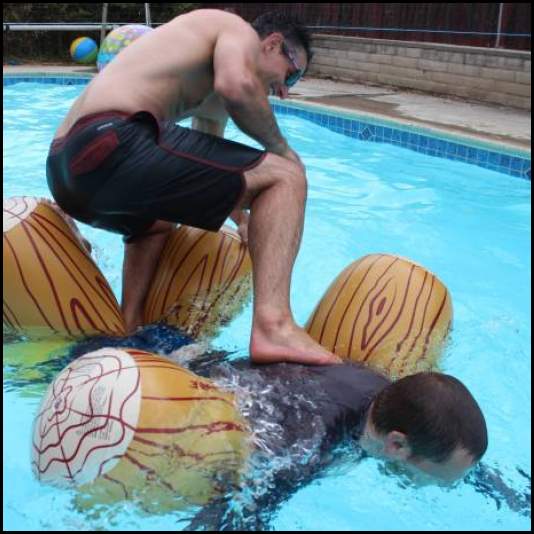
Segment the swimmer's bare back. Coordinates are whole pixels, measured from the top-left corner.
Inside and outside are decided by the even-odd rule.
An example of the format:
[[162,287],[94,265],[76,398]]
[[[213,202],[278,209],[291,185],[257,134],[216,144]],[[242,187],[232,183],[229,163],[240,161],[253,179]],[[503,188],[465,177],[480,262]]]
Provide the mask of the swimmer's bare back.
[[198,10],[178,17],[144,36],[127,47],[93,79],[75,103],[54,136],[63,137],[79,118],[84,116],[105,111],[120,111],[128,113],[147,111],[151,113],[159,120],[180,120],[196,113],[201,105],[207,109],[207,113],[213,116],[221,113],[222,109],[214,92],[213,55],[218,36],[228,26],[242,25],[242,31],[251,33],[251,38],[255,38],[255,33],[251,26],[235,15],[217,10]]

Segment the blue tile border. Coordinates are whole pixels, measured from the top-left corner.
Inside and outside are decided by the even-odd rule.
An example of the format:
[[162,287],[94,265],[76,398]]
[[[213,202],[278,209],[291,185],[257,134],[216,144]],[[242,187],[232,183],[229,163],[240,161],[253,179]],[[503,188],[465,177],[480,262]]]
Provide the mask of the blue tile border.
[[8,75],[3,77],[3,87],[10,86],[19,83],[41,83],[46,84],[69,85],[86,85],[92,80],[92,76],[69,76],[47,75],[38,75],[34,76],[28,75]]
[[427,135],[404,128],[399,130],[391,125],[382,125],[360,120],[310,111],[275,102],[271,102],[274,112],[282,116],[294,116],[306,119],[328,129],[355,139],[380,143],[386,143],[405,148],[424,154],[438,157],[455,161],[460,161],[513,176],[531,180],[531,159],[519,156],[498,152],[494,150],[469,146],[450,139],[441,139],[431,135]]
[[[355,139],[371,142],[386,143],[405,148],[424,154],[438,157],[455,161],[460,161],[531,181],[531,159],[480,147],[474,147],[449,139],[441,139],[433,135],[428,135],[402,127],[397,129],[391,124],[374,124],[371,120],[367,121],[321,112],[317,110],[310,110],[276,102],[271,102],[273,110],[278,115],[300,117],[333,131]],[[23,82],[68,85],[86,85],[92,80],[92,75],[68,76],[41,74],[37,75],[8,75],[3,77],[3,87]]]

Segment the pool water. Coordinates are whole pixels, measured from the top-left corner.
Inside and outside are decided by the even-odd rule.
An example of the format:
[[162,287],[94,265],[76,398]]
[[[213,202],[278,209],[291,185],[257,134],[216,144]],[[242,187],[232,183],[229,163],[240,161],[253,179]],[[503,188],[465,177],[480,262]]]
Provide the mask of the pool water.
[[[297,321],[304,323],[333,279],[354,259],[370,253],[385,252],[408,257],[435,272],[451,291],[454,309],[454,331],[442,365],[444,371],[457,377],[472,391],[487,419],[490,446],[482,462],[499,473],[506,486],[521,496],[530,495],[531,452],[531,326],[531,182],[466,164],[423,155],[391,145],[354,140],[296,117],[279,117],[280,127],[307,167],[309,187],[304,236],[294,271],[291,292],[292,305]],[[452,489],[403,487],[395,477],[384,474],[380,461],[351,462],[351,456],[293,495],[272,519],[271,528],[284,530],[530,530],[530,504],[519,508],[505,500],[476,492],[472,484],[461,483]],[[185,527],[188,514],[183,512],[158,516],[145,515],[129,503],[84,513],[75,510],[72,492],[40,485],[31,474],[29,457],[32,421],[44,387],[30,389],[4,376],[4,464],[4,528],[8,530],[179,530]],[[21,83],[4,88],[4,196],[49,196],[45,176],[45,159],[54,131],[83,87]],[[116,295],[120,295],[122,248],[121,237],[81,225],[82,232],[93,244],[95,258]],[[246,356],[252,315],[250,304],[212,343],[213,348]],[[226,138],[257,146],[231,123]]]

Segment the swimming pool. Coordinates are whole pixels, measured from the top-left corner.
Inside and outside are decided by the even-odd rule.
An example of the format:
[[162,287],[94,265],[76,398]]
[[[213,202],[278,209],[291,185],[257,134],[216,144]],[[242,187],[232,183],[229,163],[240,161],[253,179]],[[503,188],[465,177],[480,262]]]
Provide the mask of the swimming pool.
[[[352,260],[371,252],[389,252],[411,258],[436,273],[451,291],[455,310],[455,321],[451,344],[444,359],[443,370],[460,378],[469,388],[485,412],[491,441],[483,463],[501,472],[504,482],[520,494],[530,493],[531,456],[530,309],[530,223],[531,183],[527,180],[462,162],[440,158],[364,137],[378,134],[376,129],[361,130],[361,138],[344,134],[345,124],[316,116],[317,121],[279,108],[279,124],[308,169],[309,191],[303,242],[293,275],[292,302],[297,320],[303,324],[334,277]],[[402,488],[396,478],[382,474],[381,463],[371,459],[358,463],[347,460],[295,494],[281,508],[270,524],[277,530],[530,530],[530,507],[518,509],[502,498],[490,498],[467,484],[448,490],[436,487]],[[8,372],[4,379],[4,527],[9,530],[150,530],[183,529],[185,513],[149,517],[128,504],[81,513],[72,505],[73,493],[42,486],[32,478],[29,459],[31,423],[43,389],[10,380]],[[4,88],[4,197],[23,195],[48,196],[43,164],[54,130],[83,87],[25,82]],[[118,297],[123,247],[119,237],[82,225],[82,231],[94,244],[96,260]],[[250,305],[212,342],[215,348],[246,356],[251,317]],[[227,138],[252,144],[234,125],[229,126]],[[510,169],[518,163],[506,160]]]

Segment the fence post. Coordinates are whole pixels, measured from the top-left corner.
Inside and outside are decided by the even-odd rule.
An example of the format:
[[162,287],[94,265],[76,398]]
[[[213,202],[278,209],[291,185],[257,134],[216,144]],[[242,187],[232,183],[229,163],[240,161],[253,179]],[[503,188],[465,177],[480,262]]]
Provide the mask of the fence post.
[[9,25],[4,24],[5,42],[5,47],[3,47],[3,52],[5,59],[5,64],[8,64],[8,57],[9,57],[8,53]]
[[495,48],[499,48],[501,44],[501,40],[502,26],[503,15],[504,3],[499,3],[499,11],[498,22],[497,35],[496,39]]
[[149,3],[145,3],[145,11],[146,25],[150,27],[151,27],[151,22],[150,5]]
[[101,46],[105,38],[105,34],[107,26],[108,7],[108,3],[103,3],[102,24],[100,36],[100,46]]

